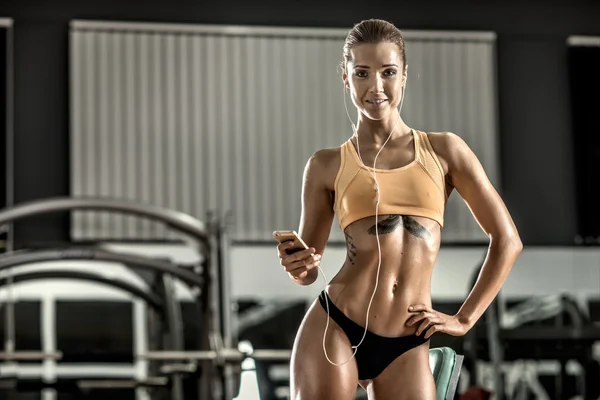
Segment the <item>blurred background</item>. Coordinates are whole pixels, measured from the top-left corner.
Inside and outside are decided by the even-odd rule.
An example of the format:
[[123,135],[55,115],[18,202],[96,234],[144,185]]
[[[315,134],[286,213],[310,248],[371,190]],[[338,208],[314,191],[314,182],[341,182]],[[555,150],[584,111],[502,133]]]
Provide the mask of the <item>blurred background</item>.
[[[402,113],[407,124],[423,131],[451,131],[463,137],[480,159],[513,216],[525,246],[499,297],[466,337],[433,336],[432,347],[450,347],[464,359],[454,399],[499,399],[600,399],[600,193],[600,130],[597,120],[600,103],[600,2],[591,0],[408,2],[266,2],[66,1],[4,0],[0,5],[0,171],[0,219],[3,253],[0,258],[0,398],[57,400],[102,398],[125,399],[287,399],[290,392],[286,357],[307,307],[325,286],[321,278],[308,288],[293,284],[280,269],[271,232],[298,228],[302,171],[308,157],[319,148],[338,146],[352,134],[344,107],[339,63],[345,35],[354,23],[370,18],[388,19],[405,32],[409,81]],[[487,241],[462,200],[453,193],[446,211],[446,225],[432,283],[434,309],[456,313],[474,283],[487,249]],[[163,362],[141,356],[153,350],[204,350],[225,348],[282,350],[281,354],[234,363],[194,362],[182,355]],[[332,277],[345,259],[345,246],[336,219],[322,264],[328,277]]]

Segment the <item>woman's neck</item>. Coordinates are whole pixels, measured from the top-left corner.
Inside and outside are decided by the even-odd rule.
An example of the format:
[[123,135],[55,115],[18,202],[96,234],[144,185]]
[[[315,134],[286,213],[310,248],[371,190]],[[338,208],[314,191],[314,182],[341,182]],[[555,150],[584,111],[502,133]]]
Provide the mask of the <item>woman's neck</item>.
[[359,135],[363,137],[367,136],[371,138],[372,142],[376,146],[382,145],[388,138],[391,134],[390,141],[395,137],[402,136],[410,133],[411,129],[402,119],[397,112],[383,120],[372,120],[362,115],[359,115],[358,126],[357,124],[355,134]]

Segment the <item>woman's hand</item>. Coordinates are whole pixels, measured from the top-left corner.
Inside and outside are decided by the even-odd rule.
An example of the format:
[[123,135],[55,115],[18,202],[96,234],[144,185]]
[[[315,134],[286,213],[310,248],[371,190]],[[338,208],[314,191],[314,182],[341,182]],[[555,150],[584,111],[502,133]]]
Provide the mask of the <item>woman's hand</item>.
[[320,265],[321,255],[315,253],[316,249],[312,248],[299,251],[289,255],[286,251],[294,245],[293,241],[288,241],[282,243],[277,246],[280,260],[280,264],[284,267],[284,269],[294,280],[299,281],[307,277],[310,271]]
[[436,332],[442,332],[454,336],[461,336],[467,333],[469,329],[465,323],[462,323],[456,315],[452,316],[434,310],[426,305],[420,304],[416,304],[409,307],[408,310],[413,315],[407,320],[406,325],[409,326],[417,326],[417,330],[415,334],[419,336],[424,332],[426,340]]

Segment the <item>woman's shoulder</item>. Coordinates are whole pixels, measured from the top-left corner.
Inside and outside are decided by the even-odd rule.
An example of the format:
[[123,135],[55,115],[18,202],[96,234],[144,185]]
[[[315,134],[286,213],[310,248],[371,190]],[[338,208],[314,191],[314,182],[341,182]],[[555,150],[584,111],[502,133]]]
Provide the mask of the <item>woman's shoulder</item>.
[[457,148],[456,147],[461,145],[462,139],[456,134],[452,132],[423,132],[426,137],[437,155],[442,156],[447,155]]
[[455,133],[451,132],[426,132],[426,135],[433,148],[436,153],[446,154],[461,148],[467,145],[461,137]]
[[312,174],[318,176],[328,183],[327,186],[331,186],[335,180],[337,174],[341,164],[341,158],[342,146],[337,147],[327,148],[322,148],[314,152],[308,161],[307,168],[311,170]]
[[344,146],[346,146],[349,140],[336,147],[322,148],[316,151],[311,155],[310,162],[321,168],[326,168],[328,169],[337,165],[338,169],[341,159],[341,154]]
[[449,166],[455,163],[457,158],[459,158],[464,154],[470,152],[470,149],[468,145],[458,134],[451,132],[427,132],[426,134],[433,150],[440,161],[444,166],[444,170],[448,171]]

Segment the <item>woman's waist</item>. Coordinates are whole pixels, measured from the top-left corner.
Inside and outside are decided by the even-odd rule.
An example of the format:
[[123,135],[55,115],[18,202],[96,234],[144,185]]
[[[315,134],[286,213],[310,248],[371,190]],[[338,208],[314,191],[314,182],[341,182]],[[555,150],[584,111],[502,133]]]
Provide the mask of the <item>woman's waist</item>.
[[367,255],[356,253],[354,258],[347,257],[344,263],[329,284],[353,287],[356,292],[378,285],[378,291],[382,290],[386,293],[398,295],[404,293],[421,292],[429,289],[432,274],[435,261],[435,257],[416,253],[392,254],[382,254],[381,260],[377,255]]
[[370,268],[377,268],[380,264],[382,268],[400,270],[413,268],[426,269],[432,267],[437,257],[439,249],[428,245],[428,243],[421,241],[405,241],[401,239],[393,240],[387,238],[378,244],[373,240],[363,242],[355,244],[347,244],[346,258],[343,267],[347,267],[351,268],[355,267],[362,270]]
[[361,326],[365,328],[367,311],[369,315],[368,330],[379,335],[394,337],[414,333],[415,327],[406,327],[406,322],[412,314],[408,310],[409,306],[417,304],[423,304],[431,306],[430,288],[428,284],[398,285],[395,288],[384,279],[379,281],[375,291],[375,285],[336,284],[332,282],[325,290],[333,304],[349,318]]

